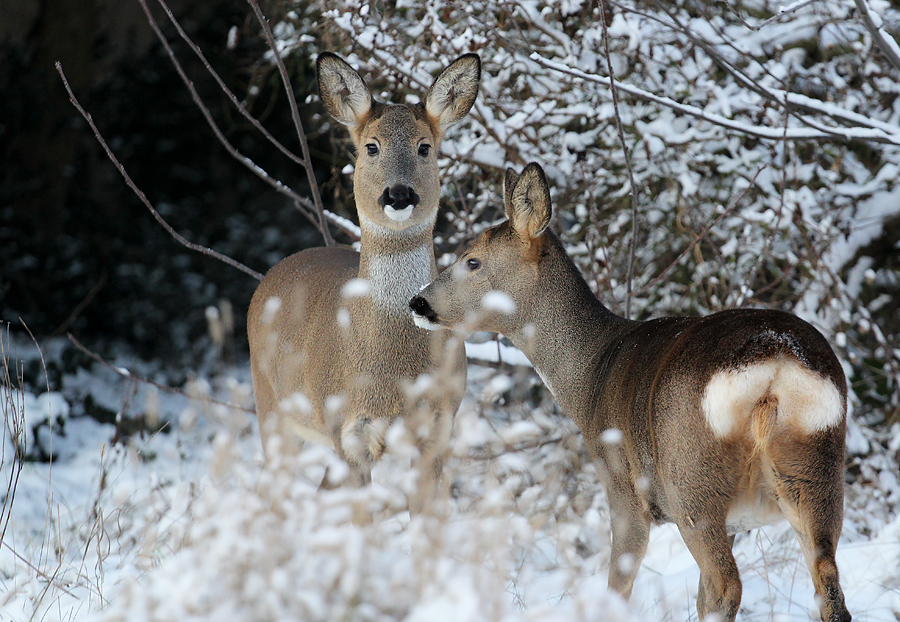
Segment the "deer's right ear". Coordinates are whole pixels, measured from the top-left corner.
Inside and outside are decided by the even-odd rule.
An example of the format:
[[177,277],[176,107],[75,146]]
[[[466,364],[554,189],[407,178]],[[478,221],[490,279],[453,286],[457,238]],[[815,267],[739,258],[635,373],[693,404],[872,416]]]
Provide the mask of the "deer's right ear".
[[340,57],[330,52],[325,52],[318,55],[316,63],[318,85],[320,96],[329,114],[341,123],[351,128],[356,127],[372,107],[373,98],[365,83],[356,71]]
[[[531,162],[525,167],[521,175],[513,182],[511,191],[507,186],[505,193],[509,197],[506,201],[506,210],[513,229],[520,237],[526,240],[534,239],[540,236],[548,226],[552,215],[552,208],[549,187],[543,170],[538,163]],[[507,181],[511,178],[508,170]]]
[[508,167],[506,171],[503,183],[503,190],[504,210],[509,220],[512,220],[512,201],[513,191],[518,180],[519,176],[512,167]]

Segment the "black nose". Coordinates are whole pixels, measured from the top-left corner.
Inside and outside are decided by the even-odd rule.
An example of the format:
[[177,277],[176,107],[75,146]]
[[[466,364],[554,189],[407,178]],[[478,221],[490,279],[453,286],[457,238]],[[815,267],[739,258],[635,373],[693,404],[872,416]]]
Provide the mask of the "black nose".
[[427,301],[427,300],[422,297],[417,295],[410,300],[409,305],[410,308],[415,314],[437,324],[437,318],[436,314]]
[[398,184],[385,189],[379,199],[379,203],[382,207],[389,206],[396,210],[402,210],[409,206],[415,207],[419,201],[419,196],[411,187]]

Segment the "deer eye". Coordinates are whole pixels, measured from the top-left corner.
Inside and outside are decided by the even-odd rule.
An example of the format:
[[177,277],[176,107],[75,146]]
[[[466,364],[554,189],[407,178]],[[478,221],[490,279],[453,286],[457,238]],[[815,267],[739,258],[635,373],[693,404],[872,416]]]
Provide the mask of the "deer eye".
[[473,258],[471,258],[466,261],[466,266],[469,271],[473,271],[478,270],[481,266],[480,260]]
[[431,146],[427,144],[421,144],[418,149],[418,154],[423,157],[427,157],[429,155],[431,148]]
[[379,153],[379,149],[377,145],[373,143],[370,143],[366,145],[367,154],[370,156],[374,156],[378,154]]

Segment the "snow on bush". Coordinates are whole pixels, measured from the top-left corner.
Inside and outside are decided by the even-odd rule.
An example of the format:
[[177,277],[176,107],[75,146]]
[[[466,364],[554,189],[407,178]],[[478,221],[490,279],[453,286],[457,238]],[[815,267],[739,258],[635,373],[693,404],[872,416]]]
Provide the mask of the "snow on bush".
[[[216,439],[214,463],[221,467],[191,506],[192,520],[181,549],[143,580],[121,592],[98,620],[164,620],[202,618],[230,622],[290,619],[327,622],[332,620],[433,622],[438,621],[563,620],[563,611],[548,616],[541,608],[521,613],[512,603],[505,588],[518,551],[535,536],[524,516],[511,514],[509,498],[500,486],[479,501],[478,510],[463,516],[446,514],[451,508],[444,503],[433,513],[409,517],[402,512],[407,499],[394,481],[364,489],[320,489],[317,482],[326,468],[340,468],[332,451],[310,446],[286,471],[249,468],[233,453],[234,444],[223,436]],[[574,606],[608,611],[610,620],[630,620],[624,603],[612,594],[590,594],[590,599]]]
[[[527,0],[371,4],[362,0],[285,1],[288,11],[277,32],[284,52],[311,58],[324,49],[341,53],[373,87],[376,97],[402,102],[406,93],[423,93],[438,70],[460,53],[478,51],[484,63],[481,93],[468,121],[452,129],[442,145],[447,221],[436,242],[449,252],[439,262],[449,266],[458,247],[502,216],[500,186],[504,169],[537,160],[550,176],[558,230],[599,297],[620,314],[627,308],[630,244],[636,246],[630,306],[635,317],[708,313],[730,307],[764,305],[792,311],[819,326],[849,363],[854,392],[867,407],[867,423],[896,419],[900,410],[900,317],[887,300],[900,294],[900,273],[887,248],[900,217],[900,68],[891,64],[860,17],[857,1],[841,0],[789,4],[757,0],[734,3],[657,2],[640,0],[610,0],[602,16],[598,3]],[[618,138],[602,21],[607,23],[613,76],[620,85],[618,111],[625,143]],[[871,3],[871,9],[896,37],[900,12],[886,3]],[[631,159],[638,203],[631,205],[631,182],[624,157],[626,149]]]
[[[367,3],[356,0],[294,1],[275,30],[282,52],[310,57],[328,48],[354,64],[381,100],[424,91],[448,60],[476,50],[484,62],[482,90],[469,122],[453,128],[443,144],[446,215],[436,238],[447,266],[460,246],[503,216],[500,186],[504,168],[538,160],[551,176],[557,230],[600,298],[620,313],[625,308],[631,239],[636,240],[631,315],[705,313],[732,306],[761,304],[793,310],[818,325],[845,361],[853,392],[844,534],[837,554],[850,609],[859,619],[894,620],[900,612],[897,565],[900,496],[898,398],[897,266],[882,247],[900,216],[898,132],[900,81],[849,0],[792,3],[786,12],[767,0],[725,3],[610,1],[604,15],[593,2],[536,0]],[[674,529],[654,528],[630,606],[604,589],[609,540],[606,501],[582,439],[526,367],[496,371],[472,365],[466,401],[456,419],[445,493],[430,511],[410,518],[404,507],[415,480],[400,451],[379,464],[372,487],[360,490],[319,485],[347,470],[329,450],[310,446],[288,470],[262,466],[258,436],[241,411],[164,397],[156,407],[172,432],[120,439],[114,426],[97,424],[77,404],[89,397],[128,417],[141,414],[132,379],[112,381],[82,369],[41,395],[2,389],[6,420],[66,421],[66,450],[54,464],[23,463],[5,440],[1,476],[9,485],[0,517],[0,605],[3,620],[386,620],[556,620],[685,619],[692,615],[699,570]],[[806,620],[813,609],[811,583],[788,525],[738,535],[735,550],[744,583],[742,614],[748,618]],[[524,365],[521,354],[498,341],[467,345],[470,358]],[[246,368],[241,381],[194,383],[197,397],[222,389],[247,396]],[[624,142],[619,141],[601,19],[607,25]],[[900,21],[896,8],[872,2],[888,26]],[[636,205],[624,154],[632,159]],[[49,439],[38,424],[37,446]]]

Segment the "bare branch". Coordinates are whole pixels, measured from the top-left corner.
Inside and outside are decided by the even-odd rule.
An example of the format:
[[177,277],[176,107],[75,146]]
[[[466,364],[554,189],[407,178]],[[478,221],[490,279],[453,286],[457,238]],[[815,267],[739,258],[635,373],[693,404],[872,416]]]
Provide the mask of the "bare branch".
[[[890,134],[897,134],[897,127],[860,114],[844,110],[830,103],[811,98],[807,96],[783,90],[766,87],[748,76],[717,51],[714,46],[695,35],[690,28],[679,20],[675,12],[659,0],[654,0],[654,4],[672,20],[671,24],[652,15],[645,16],[656,20],[668,27],[679,31],[695,45],[699,47],[721,68],[734,77],[737,82],[761,96],[784,107],[792,107],[808,113],[815,113],[827,116],[837,122],[852,127],[866,127],[880,129]],[[836,138],[841,138],[841,129],[830,130],[828,127],[812,121],[807,117],[798,117],[801,121]],[[877,41],[881,33],[893,43],[900,56],[900,48],[881,28],[879,32],[872,32]],[[734,44],[729,41],[725,43],[734,49]],[[874,17],[868,16],[870,21]],[[889,45],[885,39],[884,44]]]
[[325,220],[324,210],[309,152],[307,138],[300,118],[296,100],[284,63],[267,20],[260,8],[257,0],[248,0],[262,28],[267,42],[273,54],[280,75],[282,79],[290,107],[292,116],[300,143],[303,156],[303,163],[309,182],[315,208],[320,224],[320,230],[327,246],[334,246],[334,242]]
[[734,210],[753,185],[761,172],[767,167],[762,165],[757,171],[751,179],[747,186],[717,218],[711,223],[683,250],[681,254],[663,270],[660,274],[635,293],[640,294],[644,293],[663,279],[668,272],[675,266],[698,244],[708,235],[712,228],[718,224],[722,219]]
[[217,83],[220,89],[229,99],[242,116],[246,118],[273,146],[294,162],[302,166],[304,165],[304,160],[288,149],[273,136],[268,131],[246,108],[236,96],[228,87],[208,61],[199,46],[195,44],[183,29],[169,7],[164,0],[156,0],[165,12],[181,38],[192,50],[202,63],[207,71]]
[[77,304],[75,308],[65,320],[51,333],[51,337],[58,336],[65,332],[78,317],[81,313],[93,300],[106,284],[108,275],[108,271],[104,268],[96,283],[92,287],[84,298]]
[[638,208],[638,192],[633,171],[630,151],[626,143],[619,110],[617,90],[614,79],[614,73],[609,45],[609,38],[606,20],[606,9],[604,0],[600,0],[599,4],[606,59],[610,81],[612,85],[611,92],[618,136],[623,150],[624,159],[629,180],[630,188],[632,227],[629,249],[626,283],[625,318],[630,319],[634,267],[638,226],[637,212]]
[[232,258],[206,247],[190,242],[174,230],[162,217],[149,201],[144,193],[135,184],[123,166],[114,154],[93,121],[92,117],[81,105],[75,96],[63,71],[61,63],[57,61],[56,68],[63,82],[69,97],[70,101],[88,123],[98,141],[128,185],[154,217],[179,243],[190,249],[215,258],[240,270],[258,280],[264,276]]
[[[105,360],[102,356],[88,348],[70,333],[67,336],[74,346],[88,356],[111,370],[119,376],[140,382],[154,387],[167,393],[180,395],[193,400],[185,391],[159,383],[143,377],[135,375],[129,371],[116,366]],[[205,397],[210,402],[256,415],[256,410],[245,407],[235,403],[218,400],[211,397]]]
[[301,211],[310,221],[313,225],[319,228],[319,222],[315,215],[315,206],[309,199],[298,194],[281,182],[272,177],[268,173],[249,158],[240,153],[228,140],[220,129],[191,81],[159,27],[148,7],[145,0],[138,0],[145,12],[147,19],[158,39],[166,51],[179,76],[189,91],[190,95],[216,137],[229,154],[253,172],[264,181],[281,193],[289,197],[297,204],[308,208]]

